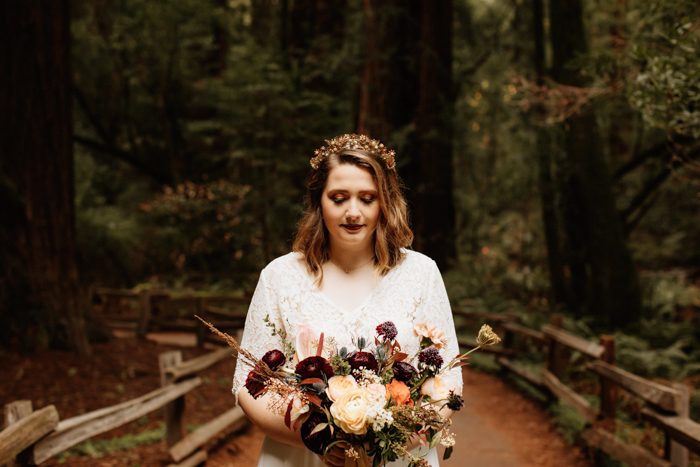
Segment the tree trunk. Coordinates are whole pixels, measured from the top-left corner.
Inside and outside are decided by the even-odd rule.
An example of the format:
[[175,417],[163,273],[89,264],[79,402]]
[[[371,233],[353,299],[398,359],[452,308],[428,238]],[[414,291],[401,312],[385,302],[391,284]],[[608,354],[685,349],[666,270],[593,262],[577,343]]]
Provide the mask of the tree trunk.
[[[378,139],[390,146],[396,146],[400,139],[396,133],[408,129],[410,141],[413,133],[409,128],[413,123],[418,101],[419,76],[416,60],[420,30],[420,3],[416,0],[391,0],[387,1],[365,0],[363,9],[365,26],[365,60],[362,72],[357,123],[357,131]],[[409,144],[403,144],[398,157],[408,160],[412,155],[408,148]]]
[[2,234],[0,301],[5,322],[2,328],[3,342],[12,345],[12,339],[23,339],[22,345],[35,347],[48,344],[68,346],[87,354],[88,346],[83,318],[83,302],[80,291],[76,258],[72,138],[71,76],[69,49],[70,37],[68,0],[45,2],[38,0],[24,0],[0,3],[0,42],[5,45],[0,61],[0,99],[2,135],[0,139],[2,186]]
[[455,222],[453,195],[452,139],[453,135],[452,121],[454,100],[452,86],[452,1],[422,0],[421,5],[421,32],[419,56],[420,74],[419,100],[416,115],[417,156],[412,161],[414,176],[418,181],[414,186],[415,193],[414,200],[416,247],[434,259],[441,268],[445,268],[456,257],[454,228]]
[[364,0],[364,13],[366,28],[366,57],[361,79],[357,131],[368,134],[398,149],[400,171],[408,187],[407,196],[411,210],[415,235],[414,247],[430,256],[443,268],[455,257],[454,226],[454,205],[452,197],[452,111],[453,103],[452,80],[452,2],[408,1],[394,0],[388,1]]
[[[602,151],[595,116],[589,109],[568,119],[564,124],[564,134],[563,163],[559,165],[559,179],[563,184],[562,189],[564,229],[569,253],[567,260],[570,269],[572,290],[577,300],[589,314],[596,315],[614,325],[621,325],[638,319],[641,311],[640,296],[636,271],[626,246],[622,227],[612,192],[612,178]],[[565,85],[582,86],[586,84],[579,70],[569,65],[572,60],[587,53],[587,47],[580,0],[571,0],[564,2],[550,0],[551,41],[553,54],[552,75],[555,80]]]
[[[550,130],[541,124],[535,128],[538,159],[538,177],[543,223],[547,253],[551,288],[550,295],[550,304],[565,303],[570,307],[574,304],[566,290],[566,283],[560,242],[559,223],[556,207],[555,189],[553,175],[553,161],[551,155],[552,148]],[[533,59],[537,85],[542,86],[545,80],[544,5],[542,0],[532,0],[532,8],[534,47],[534,54]],[[534,111],[537,121],[542,122],[544,118],[544,105],[537,105]]]

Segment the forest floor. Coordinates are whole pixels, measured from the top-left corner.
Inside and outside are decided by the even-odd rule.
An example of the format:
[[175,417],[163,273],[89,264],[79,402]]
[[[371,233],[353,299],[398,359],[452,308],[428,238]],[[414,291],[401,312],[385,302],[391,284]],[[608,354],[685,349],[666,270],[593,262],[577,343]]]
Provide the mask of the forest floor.
[[[152,335],[153,340],[138,341],[132,338],[117,338],[108,343],[95,344],[89,360],[70,353],[57,351],[45,351],[29,356],[1,353],[3,364],[0,368],[0,405],[21,399],[32,400],[35,409],[52,403],[57,407],[61,420],[145,394],[159,386],[158,353],[180,348],[187,360],[208,351],[189,347],[195,341],[189,336]],[[540,406],[497,377],[467,368],[464,373],[464,392],[465,406],[454,418],[458,443],[451,459],[440,464],[447,466],[469,465],[474,467],[529,466],[590,466],[578,448],[566,444],[547,415]],[[164,466],[170,462],[163,438],[163,417],[159,410],[147,416],[94,438],[41,465],[100,466]],[[203,384],[186,395],[185,428],[191,430],[229,409],[231,405],[230,384],[234,360],[224,360],[202,374]],[[209,444],[208,466],[255,466],[262,441],[262,433],[254,427],[247,426],[237,431],[224,434]]]

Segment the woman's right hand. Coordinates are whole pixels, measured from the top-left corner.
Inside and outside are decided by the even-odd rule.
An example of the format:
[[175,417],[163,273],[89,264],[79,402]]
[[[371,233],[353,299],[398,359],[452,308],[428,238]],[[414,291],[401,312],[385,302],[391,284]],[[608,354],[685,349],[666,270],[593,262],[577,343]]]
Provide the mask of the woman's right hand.
[[322,461],[327,465],[333,467],[345,467],[345,448],[338,445],[338,444],[329,449],[326,454],[320,456]]
[[[341,441],[336,444],[324,455],[320,456],[322,460],[326,465],[334,467],[343,467],[347,466],[362,467],[370,467],[372,464],[364,448],[351,445],[348,441]],[[356,458],[350,458],[346,457],[346,450],[353,447],[359,456]]]

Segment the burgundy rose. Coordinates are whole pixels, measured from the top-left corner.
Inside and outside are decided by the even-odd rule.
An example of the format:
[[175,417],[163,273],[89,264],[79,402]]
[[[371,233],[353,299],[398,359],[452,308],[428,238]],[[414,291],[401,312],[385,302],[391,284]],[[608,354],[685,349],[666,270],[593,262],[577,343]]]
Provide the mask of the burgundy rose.
[[356,370],[361,367],[374,371],[378,370],[378,364],[373,354],[368,352],[358,351],[350,355],[347,360],[352,370]]
[[392,366],[393,373],[395,379],[402,382],[407,383],[414,378],[417,374],[417,370],[411,365],[407,363],[403,362],[395,362]]
[[392,340],[397,336],[398,332],[396,327],[394,323],[390,321],[385,321],[387,322],[382,323],[376,327],[376,331],[378,335],[388,341]]
[[279,350],[270,350],[262,357],[262,361],[267,364],[270,369],[274,371],[284,364],[286,362],[286,358],[284,354]]
[[319,423],[327,423],[328,421],[324,413],[316,412],[312,412],[306,421],[302,425],[300,431],[302,441],[308,449],[317,454],[323,454],[324,448],[331,442],[331,432],[329,426],[312,435],[309,435]]
[[323,374],[328,378],[332,377],[334,373],[333,369],[329,362],[324,358],[320,356],[311,356],[299,362],[294,370],[302,379],[311,378],[321,378]]
[[249,393],[256,399],[264,393],[265,389],[265,382],[262,376],[258,374],[253,370],[248,373],[245,383],[245,386]]

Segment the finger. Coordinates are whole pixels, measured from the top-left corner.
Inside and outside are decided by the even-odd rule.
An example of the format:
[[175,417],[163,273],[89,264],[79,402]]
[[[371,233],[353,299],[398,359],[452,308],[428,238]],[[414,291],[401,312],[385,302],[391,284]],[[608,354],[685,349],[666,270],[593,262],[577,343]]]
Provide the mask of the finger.
[[333,467],[344,467],[344,458],[341,462],[336,459],[327,457],[328,456],[326,456],[321,457],[321,458],[324,464]]
[[335,453],[327,455],[327,459],[330,461],[337,463],[344,463],[345,457],[344,453],[341,453],[341,455],[336,454],[338,453]]

